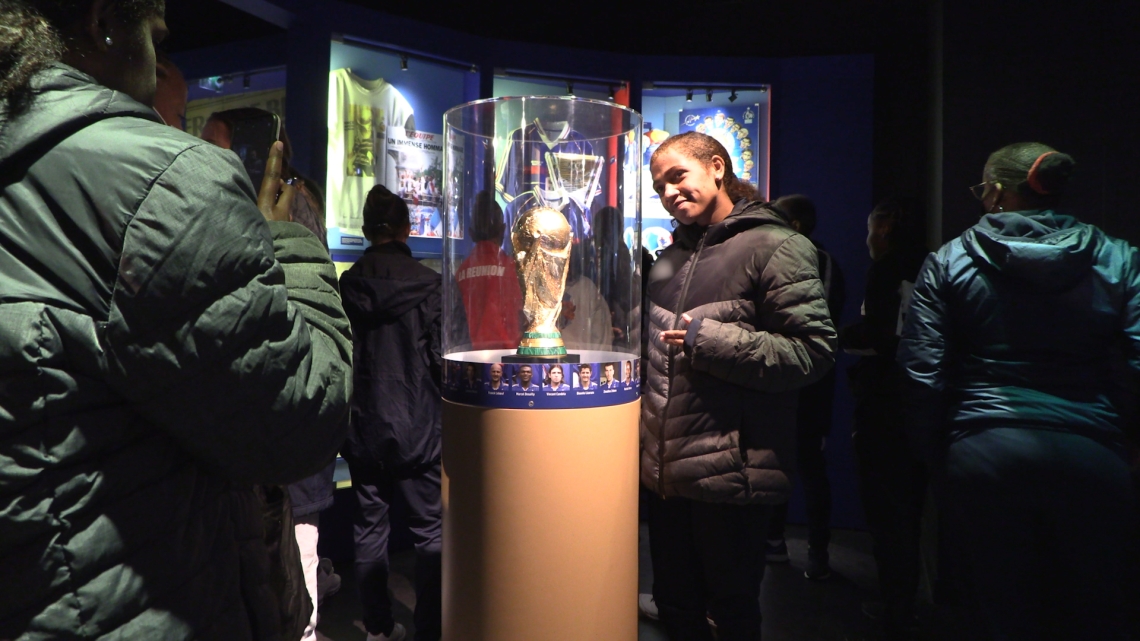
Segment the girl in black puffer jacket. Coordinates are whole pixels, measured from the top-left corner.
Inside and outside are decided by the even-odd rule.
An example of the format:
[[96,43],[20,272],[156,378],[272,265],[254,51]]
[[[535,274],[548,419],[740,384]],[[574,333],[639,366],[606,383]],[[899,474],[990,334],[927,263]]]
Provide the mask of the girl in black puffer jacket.
[[648,373],[643,401],[641,479],[656,494],[649,518],[655,577],[653,599],[673,638],[711,639],[705,613],[715,619],[720,640],[760,638],[759,590],[764,566],[762,544],[771,506],[787,500],[794,449],[797,389],[822,377],[833,364],[835,336],[817,269],[812,241],[794,231],[776,210],[752,199],[752,190],[734,177],[726,150],[715,139],[695,132],[669,138],[655,153],[651,162],[654,184],[664,206],[678,222],[676,242],[661,255],[650,274],[647,295],[649,319]]

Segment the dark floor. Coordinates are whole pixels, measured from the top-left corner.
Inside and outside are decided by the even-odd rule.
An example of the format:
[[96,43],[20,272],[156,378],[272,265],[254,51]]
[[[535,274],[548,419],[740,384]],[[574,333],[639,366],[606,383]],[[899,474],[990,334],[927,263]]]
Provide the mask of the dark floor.
[[[789,526],[787,532],[791,564],[769,565],[762,589],[763,632],[765,641],[873,641],[879,638],[874,622],[861,615],[861,602],[875,598],[875,574],[869,535],[863,532],[835,530],[830,550],[833,577],[828,581],[816,583],[803,578],[807,549],[805,527]],[[350,563],[341,563],[335,569],[343,578],[342,590],[323,604],[318,632],[323,638],[333,641],[357,641],[366,638],[360,623],[361,613]],[[927,605],[920,608],[921,630],[918,638],[922,641],[966,641],[982,638],[971,630],[966,613]],[[414,560],[411,550],[394,554],[390,588],[394,597],[395,618],[412,632],[412,610],[415,600],[411,577]],[[639,589],[647,593],[653,585],[646,530],[643,523],[639,539],[640,568]],[[667,638],[662,628],[654,622],[641,619],[639,623],[639,641],[663,641]],[[629,607],[636,608],[636,599],[631,595]]]

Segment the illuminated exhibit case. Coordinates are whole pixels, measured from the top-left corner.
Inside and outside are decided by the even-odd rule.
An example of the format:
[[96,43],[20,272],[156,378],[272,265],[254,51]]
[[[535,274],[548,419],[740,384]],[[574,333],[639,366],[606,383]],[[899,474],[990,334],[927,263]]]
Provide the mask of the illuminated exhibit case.
[[498,98],[470,103],[446,112],[444,130],[445,226],[457,231],[443,238],[445,398],[452,402],[495,408],[567,409],[625,404],[638,398],[641,313],[640,234],[640,214],[638,197],[641,119],[636,112],[606,101],[550,96]]

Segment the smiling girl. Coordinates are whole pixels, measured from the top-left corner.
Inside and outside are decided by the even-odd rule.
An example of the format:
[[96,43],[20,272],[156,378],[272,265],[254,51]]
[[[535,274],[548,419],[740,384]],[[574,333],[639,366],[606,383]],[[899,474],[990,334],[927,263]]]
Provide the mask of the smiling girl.
[[760,638],[759,592],[764,567],[763,540],[772,505],[786,501],[790,490],[789,466],[794,450],[797,389],[822,377],[834,362],[835,336],[818,273],[812,242],[794,230],[775,207],[756,199],[754,190],[734,176],[726,149],[711,136],[693,132],[668,138],[651,157],[653,187],[676,222],[675,242],[662,253],[650,274],[647,295],[649,322],[648,372],[643,403],[641,481],[655,493],[650,516],[651,549],[655,580],[652,594],[638,597],[643,612],[658,614],[673,638],[711,639],[706,614],[716,622],[719,640]]

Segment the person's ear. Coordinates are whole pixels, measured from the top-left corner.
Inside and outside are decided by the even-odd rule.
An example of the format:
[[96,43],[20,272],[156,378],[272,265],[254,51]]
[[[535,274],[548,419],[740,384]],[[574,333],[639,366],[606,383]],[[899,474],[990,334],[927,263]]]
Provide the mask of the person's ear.
[[112,26],[117,22],[114,12],[115,0],[94,0],[84,16],[81,31],[91,47],[99,51],[106,51],[115,46],[115,37],[126,38],[127,34],[115,34]]
[[710,167],[712,175],[719,185],[723,180],[725,173],[725,167],[726,167],[724,159],[719,156],[713,156],[711,160]]
[[796,220],[794,220],[790,223],[792,227],[796,232],[801,232],[801,225],[800,221]]

